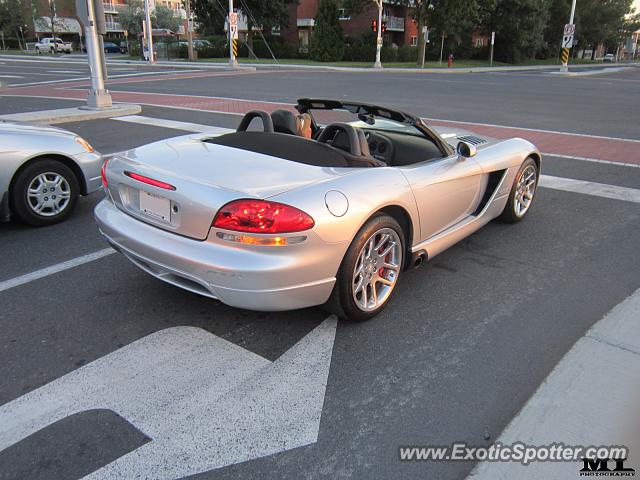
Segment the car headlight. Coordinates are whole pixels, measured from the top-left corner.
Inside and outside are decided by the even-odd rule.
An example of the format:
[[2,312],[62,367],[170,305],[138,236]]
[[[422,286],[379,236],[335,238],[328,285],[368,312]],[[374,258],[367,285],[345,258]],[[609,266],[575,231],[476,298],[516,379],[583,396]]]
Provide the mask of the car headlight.
[[75,137],[75,141],[79,144],[89,153],[90,153],[94,152],[94,148],[84,139],[81,137]]

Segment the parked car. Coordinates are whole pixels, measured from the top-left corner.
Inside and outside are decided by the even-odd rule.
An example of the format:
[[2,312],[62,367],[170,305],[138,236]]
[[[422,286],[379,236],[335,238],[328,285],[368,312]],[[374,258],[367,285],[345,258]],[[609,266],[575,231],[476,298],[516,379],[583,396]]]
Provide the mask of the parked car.
[[62,221],[70,215],[76,204],[79,195],[88,195],[100,188],[100,174],[103,158],[85,139],[71,132],[55,127],[8,121],[0,121],[0,221],[7,221],[14,216],[28,224],[36,226],[48,225]]
[[[338,100],[300,99],[295,108],[299,114],[312,114],[312,139],[299,136],[296,115],[289,110],[251,111],[243,118],[236,132],[221,135],[195,134],[161,141],[113,156],[103,167],[106,198],[96,206],[95,215],[99,228],[110,244],[145,272],[165,282],[236,307],[267,311],[286,310],[321,305],[343,318],[359,321],[371,318],[385,308],[404,269],[420,265],[497,218],[510,222],[522,221],[532,207],[540,173],[541,152],[531,143],[518,137],[500,141],[466,131],[429,127],[412,114],[379,106]],[[261,118],[265,131],[246,131],[254,118]],[[316,120],[332,122],[322,126]]]
[[38,54],[45,53],[55,53],[60,52],[67,53],[71,53],[73,48],[71,42],[65,42],[59,38],[55,38],[55,42],[52,38],[42,38],[39,42],[35,44],[35,49]]
[[611,54],[606,54],[603,59],[603,62],[615,62],[615,55]]
[[103,45],[104,53],[121,53],[121,51],[120,46],[112,42],[104,42]]

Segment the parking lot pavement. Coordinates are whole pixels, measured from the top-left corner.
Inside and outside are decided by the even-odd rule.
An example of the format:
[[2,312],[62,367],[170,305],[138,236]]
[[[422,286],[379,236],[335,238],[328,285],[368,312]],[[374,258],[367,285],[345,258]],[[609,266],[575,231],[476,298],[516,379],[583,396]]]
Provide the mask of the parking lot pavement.
[[[257,412],[245,410],[240,398],[254,398],[268,413],[296,399],[318,398],[298,387],[285,388],[283,394],[266,396],[261,389],[275,365],[326,321],[329,315],[319,308],[274,314],[238,310],[159,282],[136,268],[119,254],[112,254],[0,292],[0,338],[6,339],[0,350],[0,414],[10,414],[18,426],[33,413],[7,409],[26,394],[40,395],[51,409],[55,380],[65,378],[71,388],[95,388],[95,381],[80,383],[72,377],[86,366],[106,365],[119,370],[99,378],[119,378],[126,394],[117,406],[102,403],[69,416],[59,413],[59,420],[0,452],[0,478],[80,478],[115,461],[136,463],[143,478],[159,444],[165,455],[189,451],[192,440],[178,435],[162,436],[170,427],[165,420],[151,426],[131,413],[140,401],[147,405],[149,419],[159,406],[169,410],[182,408],[182,395],[172,393],[172,366],[195,364],[180,375],[193,385],[185,388],[195,399],[206,393],[207,384],[217,385],[216,369],[196,364],[203,345],[211,345],[212,358],[219,362],[223,351],[237,352],[236,368],[258,361],[257,371],[244,382],[244,373],[227,366],[228,404],[214,430],[199,438],[193,459],[173,461],[172,468],[204,465],[200,478],[418,478],[461,479],[473,469],[473,462],[412,463],[398,461],[399,445],[444,445],[457,440],[483,446],[493,441],[577,339],[640,285],[640,259],[636,253],[640,214],[637,203],[541,187],[534,210],[525,222],[511,226],[494,222],[417,270],[406,272],[390,305],[380,316],[365,324],[338,323],[326,385],[319,379],[311,389],[324,397],[318,427],[313,427],[313,413],[291,414],[307,431],[288,447],[274,448],[268,441],[283,433],[281,422],[253,421],[251,426],[270,425],[271,438],[262,429],[241,440],[244,447],[231,451],[227,440],[217,454],[219,468],[208,467],[211,455],[200,455],[218,438],[217,427],[228,433]],[[81,200],[74,216],[65,223],[45,229],[31,229],[15,223],[0,225],[3,249],[0,282],[106,248],[92,219],[92,209],[101,193]],[[160,126],[166,121],[234,128],[239,116],[146,106],[142,115],[157,120],[155,125],[106,120],[64,125],[108,153],[147,142],[190,132]],[[546,156],[544,174],[640,190],[640,169]],[[137,372],[154,379],[155,393],[135,397]],[[154,348],[160,333],[168,338],[172,347]],[[172,356],[169,361],[156,357],[163,352]]]

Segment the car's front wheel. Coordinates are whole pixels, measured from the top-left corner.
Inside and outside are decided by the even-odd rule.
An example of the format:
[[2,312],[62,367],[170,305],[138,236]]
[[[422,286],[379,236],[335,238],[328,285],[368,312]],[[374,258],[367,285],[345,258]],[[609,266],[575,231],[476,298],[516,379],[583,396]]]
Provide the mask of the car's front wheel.
[[28,224],[35,226],[46,226],[62,221],[67,218],[76,205],[79,193],[79,185],[78,180],[71,169],[59,161],[50,159],[43,159],[31,164],[17,175],[13,183],[11,194],[11,207],[19,219]]
[[358,233],[347,251],[339,270],[332,295],[327,305],[328,309],[342,318],[353,321],[365,321],[377,315],[387,304],[393,292],[401,273],[404,259],[405,243],[403,230],[395,219],[387,215],[376,215],[367,221]]
[[536,163],[533,159],[529,157],[522,164],[515,178],[508,200],[507,204],[499,218],[505,222],[514,223],[522,220],[532,207],[538,184],[538,168]]

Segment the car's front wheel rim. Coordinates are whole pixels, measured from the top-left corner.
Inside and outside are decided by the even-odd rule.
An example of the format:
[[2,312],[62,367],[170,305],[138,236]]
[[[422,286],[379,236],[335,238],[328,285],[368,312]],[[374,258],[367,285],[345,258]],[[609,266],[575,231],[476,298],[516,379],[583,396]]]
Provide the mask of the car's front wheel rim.
[[27,194],[27,202],[31,210],[39,216],[50,217],[61,214],[67,207],[71,200],[71,188],[66,178],[58,173],[52,172],[47,172],[37,175],[29,184]]
[[396,231],[390,228],[384,228],[377,231],[367,239],[358,256],[354,269],[352,283],[352,293],[356,304],[360,310],[368,312],[378,309],[388,300],[396,283],[402,263],[402,246],[400,238]]
[[522,172],[517,181],[514,202],[514,206],[515,214],[519,217],[524,216],[532,204],[536,189],[537,183],[537,173],[535,165],[528,165]]

